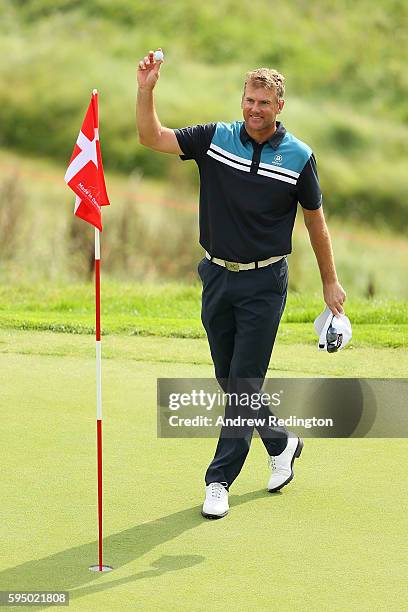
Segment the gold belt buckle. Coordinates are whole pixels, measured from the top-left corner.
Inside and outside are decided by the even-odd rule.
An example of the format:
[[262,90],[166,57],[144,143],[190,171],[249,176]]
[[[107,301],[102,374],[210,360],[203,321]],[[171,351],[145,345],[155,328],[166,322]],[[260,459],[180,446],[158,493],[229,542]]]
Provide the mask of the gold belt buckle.
[[224,260],[225,266],[227,269],[228,270],[234,272],[239,272],[240,268],[239,267],[239,263],[233,262],[228,261]]

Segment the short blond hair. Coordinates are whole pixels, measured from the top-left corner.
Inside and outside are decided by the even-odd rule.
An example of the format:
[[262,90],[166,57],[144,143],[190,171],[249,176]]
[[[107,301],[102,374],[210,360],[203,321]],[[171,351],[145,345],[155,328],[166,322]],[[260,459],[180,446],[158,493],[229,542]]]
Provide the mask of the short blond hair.
[[247,84],[249,83],[257,87],[262,87],[269,90],[275,90],[278,100],[283,99],[285,94],[285,77],[277,71],[273,69],[263,67],[247,72],[244,85],[244,95]]

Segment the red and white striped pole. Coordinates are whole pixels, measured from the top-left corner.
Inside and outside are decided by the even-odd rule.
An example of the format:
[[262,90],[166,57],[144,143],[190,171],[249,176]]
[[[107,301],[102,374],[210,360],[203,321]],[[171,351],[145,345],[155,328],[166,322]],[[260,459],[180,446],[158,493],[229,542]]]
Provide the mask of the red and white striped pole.
[[101,365],[101,338],[100,315],[100,231],[95,227],[95,295],[96,317],[96,405],[97,427],[97,479],[98,501],[98,565],[91,566],[89,569],[93,571],[106,572],[113,570],[112,566],[103,565],[103,499],[102,444],[102,388]]

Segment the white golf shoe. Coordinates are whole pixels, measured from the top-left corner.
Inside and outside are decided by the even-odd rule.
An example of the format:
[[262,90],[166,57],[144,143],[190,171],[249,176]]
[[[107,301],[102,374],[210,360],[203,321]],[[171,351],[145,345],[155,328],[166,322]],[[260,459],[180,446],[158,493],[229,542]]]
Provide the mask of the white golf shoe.
[[228,501],[228,490],[220,483],[214,482],[216,483],[210,483],[206,488],[206,495],[202,510],[202,516],[211,519],[216,519],[224,517],[228,512],[229,508]]
[[269,456],[269,461],[272,472],[267,487],[269,492],[274,492],[278,491],[290,482],[294,478],[293,466],[295,458],[300,457],[303,447],[303,439],[296,437],[288,437],[287,446],[281,454],[276,456]]

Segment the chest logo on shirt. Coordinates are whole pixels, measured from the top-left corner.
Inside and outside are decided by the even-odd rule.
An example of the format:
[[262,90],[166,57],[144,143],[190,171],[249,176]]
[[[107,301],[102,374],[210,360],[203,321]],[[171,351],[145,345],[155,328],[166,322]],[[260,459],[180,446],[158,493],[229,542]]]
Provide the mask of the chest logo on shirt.
[[273,159],[274,163],[278,164],[282,163],[283,159],[283,156],[280,154],[276,154]]

